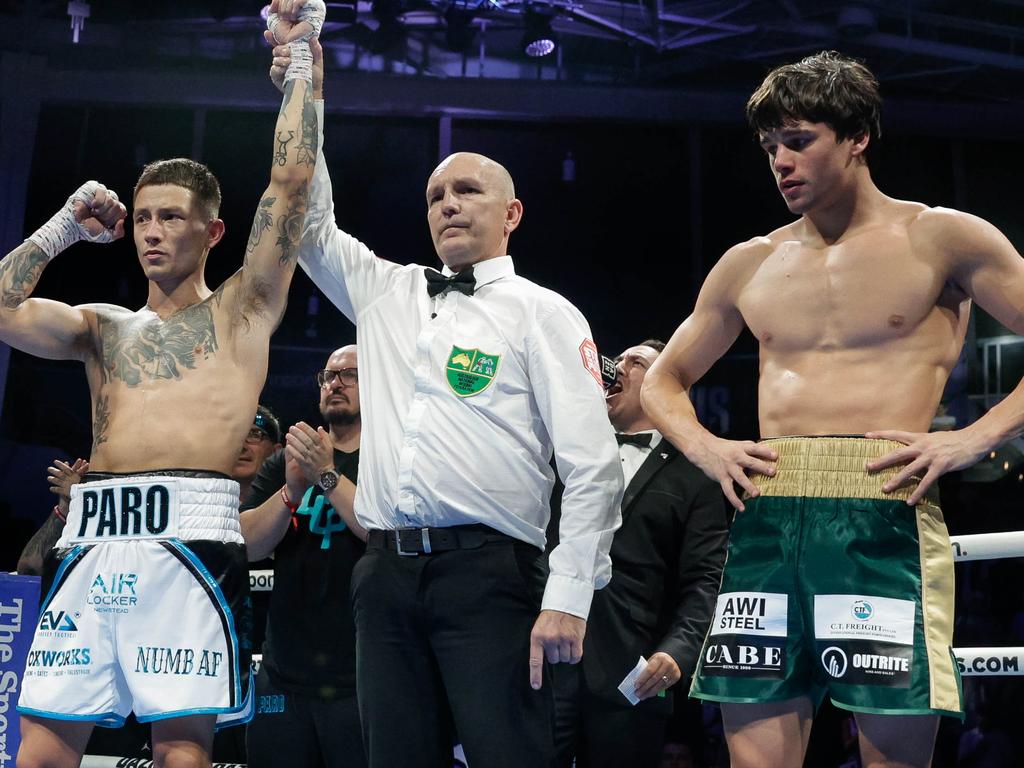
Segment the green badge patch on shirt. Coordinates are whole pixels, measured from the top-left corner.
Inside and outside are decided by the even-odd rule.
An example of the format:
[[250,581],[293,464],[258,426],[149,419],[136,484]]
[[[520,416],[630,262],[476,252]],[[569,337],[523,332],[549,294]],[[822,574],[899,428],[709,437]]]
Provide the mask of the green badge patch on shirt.
[[478,349],[464,349],[453,345],[446,367],[447,380],[453,392],[460,397],[472,396],[484,391],[495,377],[500,361],[500,355],[487,354]]

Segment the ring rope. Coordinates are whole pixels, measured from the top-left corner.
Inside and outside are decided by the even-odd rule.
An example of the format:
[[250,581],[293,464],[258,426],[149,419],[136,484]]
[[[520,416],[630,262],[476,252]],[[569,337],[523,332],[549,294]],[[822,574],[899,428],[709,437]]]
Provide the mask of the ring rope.
[[958,562],[991,559],[999,559],[1013,557],[1024,557],[1024,531],[1002,532],[978,534],[950,537],[954,560]]
[[1024,675],[1024,647],[979,647],[977,648],[954,648],[953,652],[962,676],[1019,676]]

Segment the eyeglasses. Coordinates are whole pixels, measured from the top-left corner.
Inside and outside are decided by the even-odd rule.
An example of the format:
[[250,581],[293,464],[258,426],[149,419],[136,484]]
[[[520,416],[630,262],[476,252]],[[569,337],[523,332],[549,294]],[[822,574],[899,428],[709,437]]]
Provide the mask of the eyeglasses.
[[351,367],[338,370],[326,369],[317,372],[316,379],[320,387],[329,387],[333,385],[335,379],[339,379],[342,385],[348,387],[356,386],[358,383],[358,372],[357,368]]
[[257,427],[252,427],[249,431],[245,438],[245,443],[258,443],[264,440],[272,440],[271,436],[268,433]]

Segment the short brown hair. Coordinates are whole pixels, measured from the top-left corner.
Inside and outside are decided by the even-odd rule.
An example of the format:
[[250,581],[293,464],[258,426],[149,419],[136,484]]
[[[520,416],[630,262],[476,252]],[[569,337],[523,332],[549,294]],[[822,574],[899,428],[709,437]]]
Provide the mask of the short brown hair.
[[203,207],[209,219],[217,218],[221,201],[220,187],[216,178],[204,164],[185,158],[174,158],[155,161],[145,166],[134,188],[133,197],[137,197],[139,190],[146,186],[166,184],[174,185],[190,190],[199,204]]
[[837,142],[867,133],[873,141],[880,138],[881,96],[876,78],[863,63],[833,51],[822,51],[795,63],[780,66],[771,71],[747,102],[746,113],[749,124],[758,135],[778,128],[788,121],[805,120],[827,124],[836,134]]
[[646,346],[651,348],[660,353],[665,349],[666,343],[658,339],[651,338],[642,342],[637,346]]

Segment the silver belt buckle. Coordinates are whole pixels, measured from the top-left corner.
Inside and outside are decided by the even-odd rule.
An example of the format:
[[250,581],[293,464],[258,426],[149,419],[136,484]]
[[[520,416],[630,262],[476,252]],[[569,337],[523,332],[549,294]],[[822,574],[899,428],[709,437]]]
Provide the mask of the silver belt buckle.
[[402,549],[400,534],[400,529],[395,529],[394,534],[397,553],[401,556],[408,557],[417,557],[420,553],[414,551],[410,552]]

